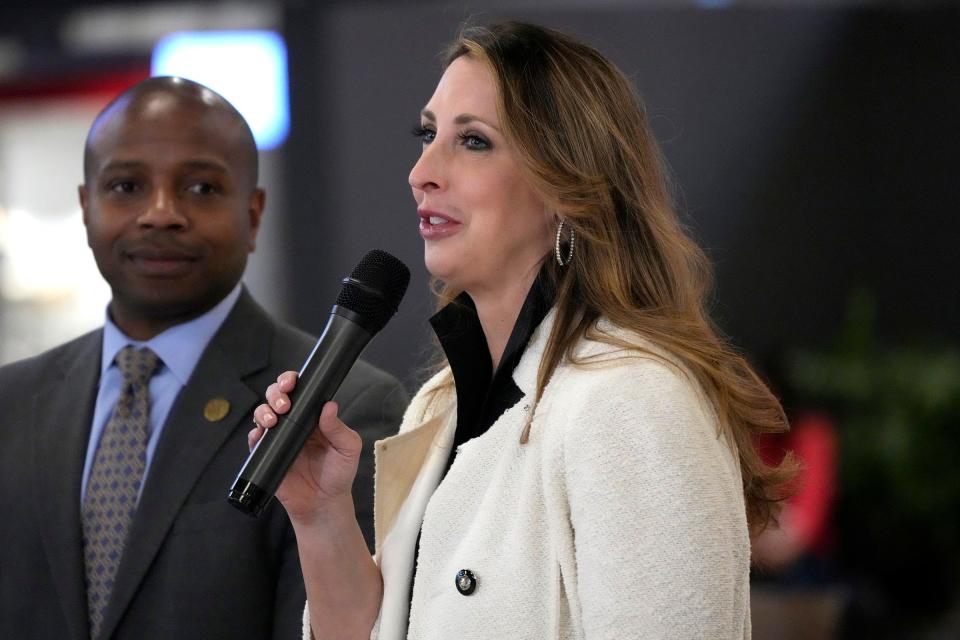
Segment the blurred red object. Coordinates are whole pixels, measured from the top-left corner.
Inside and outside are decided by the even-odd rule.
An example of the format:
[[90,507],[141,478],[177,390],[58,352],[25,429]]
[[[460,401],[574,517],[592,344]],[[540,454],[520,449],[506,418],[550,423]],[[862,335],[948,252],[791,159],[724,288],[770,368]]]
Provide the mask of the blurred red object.
[[791,495],[786,501],[778,525],[772,525],[753,540],[753,555],[755,564],[763,569],[777,573],[787,569],[804,556],[811,555],[824,559],[831,555],[835,539],[832,516],[837,491],[838,443],[834,421],[826,413],[810,411],[798,414],[791,422],[791,430],[783,434],[761,436],[756,444],[763,459],[769,464],[778,464],[788,451],[792,451],[801,465],[800,472],[789,488]]

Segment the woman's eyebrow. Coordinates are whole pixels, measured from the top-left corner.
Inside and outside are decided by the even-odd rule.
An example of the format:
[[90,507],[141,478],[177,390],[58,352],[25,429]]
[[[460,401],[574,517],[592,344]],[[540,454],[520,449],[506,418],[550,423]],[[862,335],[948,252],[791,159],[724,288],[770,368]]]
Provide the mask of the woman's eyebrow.
[[[500,128],[485,119],[470,113],[464,113],[454,118],[453,122],[458,125],[467,124],[474,122],[479,122],[484,124],[499,132],[500,132]],[[426,108],[421,111],[421,116],[425,119],[432,122],[436,122],[436,118],[434,113]]]

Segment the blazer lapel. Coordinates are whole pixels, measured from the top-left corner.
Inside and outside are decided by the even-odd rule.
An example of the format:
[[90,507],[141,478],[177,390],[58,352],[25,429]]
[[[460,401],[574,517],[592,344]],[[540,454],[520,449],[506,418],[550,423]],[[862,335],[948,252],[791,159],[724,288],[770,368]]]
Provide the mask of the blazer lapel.
[[[115,629],[169,532],[176,517],[198,479],[218,450],[237,428],[246,428],[245,418],[261,397],[243,382],[246,377],[268,366],[272,327],[263,313],[244,291],[236,306],[209,345],[171,411],[153,459],[132,526],[103,624],[103,636],[108,637]],[[210,422],[204,416],[205,406],[214,398],[226,399],[230,409],[222,419]],[[224,501],[229,487],[224,485]]]
[[455,426],[447,416],[441,415],[430,419],[413,429],[385,439],[375,443],[376,468],[375,487],[375,533],[379,553],[379,546],[394,525],[399,511],[406,500],[417,478],[424,466],[432,445],[442,448],[449,452],[452,430],[448,435],[443,428]]
[[384,590],[379,622],[379,637],[383,640],[393,640],[405,637],[409,606],[410,585],[415,559],[416,542],[427,505],[440,480],[451,449],[456,420],[454,412],[445,412],[430,419],[415,428],[376,443],[375,518],[377,556],[383,578]]
[[33,452],[33,465],[37,475],[35,500],[41,536],[53,579],[68,626],[70,637],[80,640],[89,637],[80,512],[81,482],[98,382],[101,355],[102,333],[96,332],[78,343],[77,349],[70,351],[53,369],[45,384],[33,398],[36,434]]

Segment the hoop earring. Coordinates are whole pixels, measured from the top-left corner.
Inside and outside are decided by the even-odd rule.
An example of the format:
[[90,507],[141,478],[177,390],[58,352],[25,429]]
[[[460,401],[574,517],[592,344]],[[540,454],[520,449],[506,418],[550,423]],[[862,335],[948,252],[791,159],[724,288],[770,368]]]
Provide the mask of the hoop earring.
[[574,256],[575,234],[574,230],[571,225],[569,231],[570,238],[565,261],[561,254],[561,238],[563,228],[566,223],[565,219],[561,219],[557,229],[555,243],[555,258],[560,267],[564,267],[570,264]]

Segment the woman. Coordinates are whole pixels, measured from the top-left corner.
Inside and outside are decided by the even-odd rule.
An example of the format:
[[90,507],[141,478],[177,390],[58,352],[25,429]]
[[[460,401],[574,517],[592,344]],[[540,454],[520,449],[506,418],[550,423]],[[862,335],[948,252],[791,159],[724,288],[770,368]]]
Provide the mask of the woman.
[[[308,617],[316,638],[448,638],[608,638],[744,638],[750,635],[748,523],[759,528],[768,521],[787,468],[766,468],[751,445],[751,434],[785,429],[781,407],[745,363],[719,339],[703,310],[709,272],[702,253],[685,234],[672,211],[656,145],[627,79],[598,52],[557,32],[530,25],[508,23],[466,30],[448,52],[443,76],[421,115],[422,155],[409,175],[425,245],[425,264],[438,282],[442,309],[432,320],[448,362],[411,401],[398,436],[377,443],[376,556],[371,561],[353,515],[350,489],[361,440],[337,418],[333,402],[324,407],[317,430],[277,493],[296,529],[308,595]],[[289,371],[267,390],[268,405],[258,406],[251,443],[287,409],[295,375]]]

